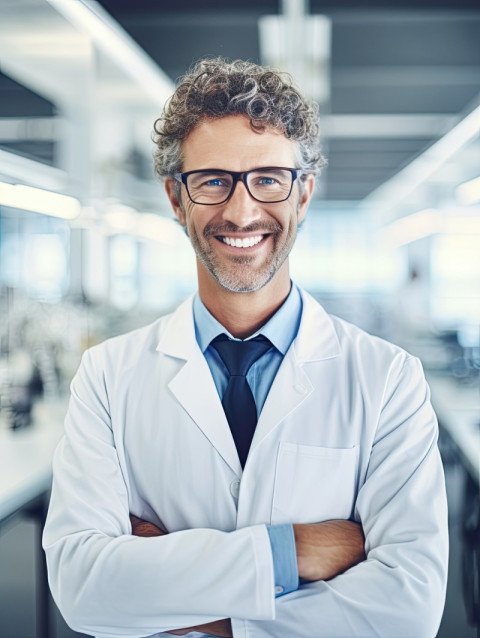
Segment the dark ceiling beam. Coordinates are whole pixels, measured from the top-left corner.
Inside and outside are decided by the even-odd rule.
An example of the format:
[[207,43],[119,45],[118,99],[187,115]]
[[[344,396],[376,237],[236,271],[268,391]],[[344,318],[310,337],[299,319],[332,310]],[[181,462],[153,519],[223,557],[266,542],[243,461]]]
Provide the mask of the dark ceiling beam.
[[52,116],[56,114],[56,108],[52,103],[17,82],[1,72],[0,73],[0,117],[39,117]]

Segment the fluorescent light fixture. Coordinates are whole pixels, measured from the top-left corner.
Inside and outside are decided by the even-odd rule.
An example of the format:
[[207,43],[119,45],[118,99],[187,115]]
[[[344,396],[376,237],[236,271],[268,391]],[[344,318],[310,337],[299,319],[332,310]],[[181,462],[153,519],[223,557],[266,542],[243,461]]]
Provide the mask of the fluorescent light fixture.
[[480,134],[480,105],[473,110],[447,133],[431,146],[423,153],[390,179],[375,190],[363,200],[362,205],[370,207],[374,205],[381,206],[383,215],[385,211],[385,205],[392,207],[399,203],[416,188],[430,177],[457,152]]
[[65,171],[41,163],[0,149],[0,177],[6,178],[16,183],[25,183],[42,188],[49,189],[55,191],[60,190],[64,190],[67,182],[67,177]]
[[162,107],[174,89],[174,84],[168,77],[147,54],[103,8],[96,0],[46,0],[70,22],[89,36],[99,49],[109,56],[111,60],[127,73],[137,84],[141,86],[154,102]]
[[398,219],[378,230],[377,239],[380,244],[386,244],[390,247],[399,247],[434,234],[441,233],[447,235],[480,235],[480,206],[469,210],[470,214],[464,215],[465,208],[447,208],[442,210],[432,209],[426,209]]
[[283,15],[267,16],[259,18],[259,38],[262,63],[291,73],[298,84],[310,97],[321,103],[329,102],[330,96],[331,19],[323,15],[309,15],[305,13],[305,7],[297,0],[283,1]]
[[78,200],[72,197],[41,189],[18,184],[14,185],[0,182],[0,205],[11,207],[69,220],[75,219],[80,213],[80,205]]
[[439,211],[435,209],[426,209],[396,220],[379,231],[378,238],[382,244],[386,242],[389,247],[399,247],[434,234],[442,230],[442,225],[443,217]]
[[455,196],[459,202],[465,205],[470,205],[475,203],[480,202],[480,176],[462,184],[458,186],[455,192]]
[[480,211],[475,215],[462,215],[458,216],[454,215],[448,215],[444,220],[444,225],[442,231],[443,233],[453,235],[466,235],[471,236],[476,235],[480,235]]

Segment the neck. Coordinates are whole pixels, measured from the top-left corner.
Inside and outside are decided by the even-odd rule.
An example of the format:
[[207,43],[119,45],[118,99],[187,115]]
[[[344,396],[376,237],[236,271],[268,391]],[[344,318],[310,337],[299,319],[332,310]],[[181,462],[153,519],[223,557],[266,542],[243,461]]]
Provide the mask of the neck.
[[217,284],[213,287],[211,276],[205,273],[210,281],[205,281],[199,271],[199,296],[207,309],[234,337],[242,339],[248,338],[264,325],[285,301],[291,289],[291,284],[288,272],[288,262],[281,267],[286,266],[286,276],[277,277],[282,273],[278,272],[273,280],[261,289],[250,293],[237,293],[226,290]]

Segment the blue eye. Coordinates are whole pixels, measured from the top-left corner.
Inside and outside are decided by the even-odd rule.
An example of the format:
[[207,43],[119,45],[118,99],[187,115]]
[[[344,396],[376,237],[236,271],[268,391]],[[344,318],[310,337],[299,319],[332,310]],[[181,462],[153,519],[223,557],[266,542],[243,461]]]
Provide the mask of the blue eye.
[[276,182],[275,181],[273,178],[266,177],[264,177],[260,179],[260,182],[261,184],[270,185]]
[[207,185],[214,186],[218,186],[222,185],[222,183],[220,179],[212,179],[210,180],[206,181]]

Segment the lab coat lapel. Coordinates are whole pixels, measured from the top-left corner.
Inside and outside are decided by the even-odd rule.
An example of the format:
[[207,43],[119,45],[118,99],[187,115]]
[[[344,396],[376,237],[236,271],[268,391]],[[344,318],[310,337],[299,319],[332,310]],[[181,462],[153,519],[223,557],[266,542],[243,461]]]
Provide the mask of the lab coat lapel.
[[315,389],[314,385],[308,375],[306,363],[316,362],[320,365],[325,365],[325,370],[328,374],[328,361],[341,355],[341,347],[332,320],[321,306],[309,295],[302,290],[302,301],[303,305],[302,318],[297,336],[286,354],[273,383],[260,416],[252,443],[252,451],[280,422],[297,409]]
[[242,472],[241,467],[233,438],[211,374],[205,359],[198,345],[185,364],[169,384],[169,388],[182,406],[231,468],[239,476]]
[[273,383],[262,410],[252,442],[251,451],[285,418],[292,412],[299,407],[304,400],[312,393],[313,387],[308,377],[297,361],[293,345],[286,354]]
[[192,308],[192,297],[176,310],[170,318],[158,345],[157,350],[169,356],[186,360],[168,386],[181,406],[185,410],[226,462],[239,477],[243,473],[236,449],[220,399],[207,363],[196,341]]

